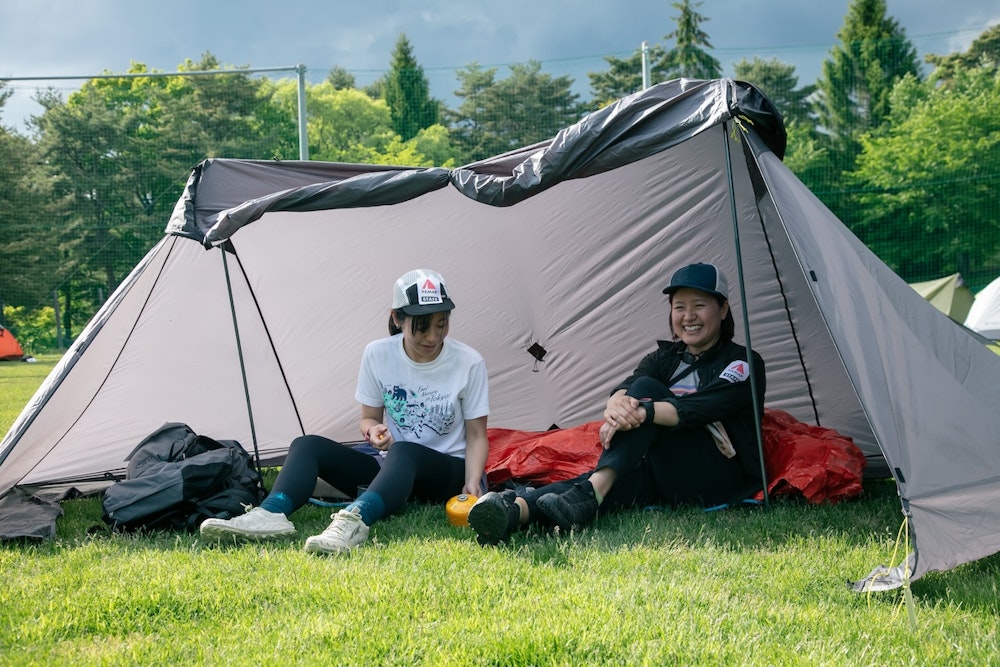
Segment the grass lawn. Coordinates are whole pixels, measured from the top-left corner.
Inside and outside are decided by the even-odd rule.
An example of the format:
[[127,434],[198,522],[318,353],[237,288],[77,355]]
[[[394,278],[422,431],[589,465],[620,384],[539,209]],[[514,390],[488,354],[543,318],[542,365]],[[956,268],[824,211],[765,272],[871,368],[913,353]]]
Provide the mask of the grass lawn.
[[[190,535],[165,533],[141,537],[109,534],[101,522],[99,498],[66,501],[55,540],[43,543],[0,543],[0,665],[321,665],[1000,665],[1000,555],[927,576],[912,584],[917,627],[911,628],[900,592],[855,595],[844,584],[892,558],[902,514],[892,481],[870,481],[861,498],[835,506],[811,506],[793,499],[775,500],[769,510],[683,511],[636,511],[600,518],[594,528],[570,535],[520,534],[502,548],[479,548],[470,530],[449,525],[442,507],[419,505],[374,526],[369,544],[347,557],[314,557],[301,551],[303,538],[326,527],[329,510],[309,506],[292,515],[301,535],[269,544],[207,544]],[[5,432],[55,359],[33,364],[0,364],[0,431]]]

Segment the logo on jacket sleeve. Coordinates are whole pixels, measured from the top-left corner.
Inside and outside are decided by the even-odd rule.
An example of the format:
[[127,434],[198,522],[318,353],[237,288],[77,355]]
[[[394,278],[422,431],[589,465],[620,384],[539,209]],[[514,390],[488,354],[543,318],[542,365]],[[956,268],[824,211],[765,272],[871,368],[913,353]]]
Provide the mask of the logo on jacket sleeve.
[[746,361],[738,360],[730,363],[722,372],[719,377],[731,383],[736,383],[744,381],[749,377],[749,365]]

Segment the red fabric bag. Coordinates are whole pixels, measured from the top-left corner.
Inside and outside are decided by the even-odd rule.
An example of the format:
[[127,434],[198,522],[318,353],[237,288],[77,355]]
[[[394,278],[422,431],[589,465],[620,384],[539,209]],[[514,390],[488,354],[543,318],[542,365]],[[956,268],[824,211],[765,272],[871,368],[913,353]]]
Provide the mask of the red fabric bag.
[[596,464],[602,449],[598,435],[601,422],[596,420],[576,427],[537,432],[498,428],[487,428],[490,447],[486,468],[488,485],[492,488],[512,479],[522,483],[540,485],[574,478],[593,469]]
[[[861,494],[865,456],[850,438],[830,429],[806,424],[779,410],[765,409],[762,422],[766,472],[769,481],[768,490],[771,495],[801,495],[808,502],[816,504],[824,502],[836,503]],[[488,428],[487,432],[490,448],[486,466],[488,485],[494,488],[512,479],[525,484],[540,485],[573,478],[594,469],[602,450],[598,434],[602,422],[594,421],[571,428],[537,432],[498,428]],[[756,496],[762,500],[763,492]]]
[[769,494],[800,494],[810,503],[818,504],[824,502],[836,503],[862,493],[862,477],[866,461],[864,455],[851,438],[840,434],[835,430],[806,424],[797,420],[784,411],[766,409],[762,421],[765,461]]

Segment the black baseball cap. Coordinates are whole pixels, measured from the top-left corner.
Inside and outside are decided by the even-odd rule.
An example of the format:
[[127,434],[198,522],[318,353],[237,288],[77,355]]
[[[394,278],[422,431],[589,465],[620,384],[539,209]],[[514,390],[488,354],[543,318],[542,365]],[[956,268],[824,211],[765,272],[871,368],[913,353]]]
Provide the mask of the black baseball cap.
[[671,295],[679,289],[685,287],[697,289],[704,291],[728,300],[728,284],[726,278],[719,268],[712,264],[706,263],[695,263],[683,267],[674,272],[668,286],[663,289],[663,293]]

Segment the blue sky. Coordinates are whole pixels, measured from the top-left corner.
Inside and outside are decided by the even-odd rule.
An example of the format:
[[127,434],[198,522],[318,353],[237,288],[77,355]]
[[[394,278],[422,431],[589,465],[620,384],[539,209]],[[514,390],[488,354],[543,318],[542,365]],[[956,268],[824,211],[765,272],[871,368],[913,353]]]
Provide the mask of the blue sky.
[[[677,11],[668,0],[626,0],[598,3],[587,0],[537,0],[533,4],[443,0],[282,0],[174,0],[169,3],[127,0],[3,0],[0,4],[0,76],[70,76],[125,71],[133,60],[162,71],[173,71],[186,59],[197,60],[208,50],[225,64],[261,68],[306,65],[309,81],[321,81],[335,64],[351,71],[362,86],[387,70],[393,45],[402,31],[407,35],[431,85],[432,95],[448,102],[457,84],[454,72],[472,62],[497,69],[499,78],[506,76],[510,64],[538,59],[547,73],[575,78],[574,90],[589,98],[588,72],[607,68],[603,56],[628,57],[644,40],[659,44],[672,29]],[[814,82],[843,22],[850,0],[704,0],[697,10],[709,19],[703,24],[726,75],[732,74],[733,63],[751,57],[775,58],[795,66],[801,85]],[[888,13],[900,23],[920,55],[964,50],[983,29],[1000,22],[1000,4],[995,0],[888,0]],[[15,94],[0,121],[9,127],[34,110],[29,98],[39,86],[68,91],[80,85],[78,81],[11,82]]]

